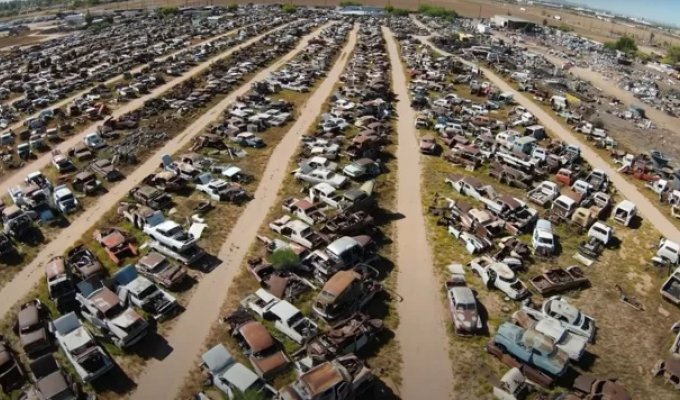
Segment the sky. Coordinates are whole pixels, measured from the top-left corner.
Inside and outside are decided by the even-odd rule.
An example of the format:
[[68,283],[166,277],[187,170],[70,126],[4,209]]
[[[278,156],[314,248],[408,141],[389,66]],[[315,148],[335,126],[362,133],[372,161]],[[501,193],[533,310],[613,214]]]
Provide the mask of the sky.
[[651,21],[656,21],[674,25],[680,25],[680,0],[583,0],[570,0],[571,3],[585,5],[591,8],[607,10],[618,13],[634,17],[644,18]]

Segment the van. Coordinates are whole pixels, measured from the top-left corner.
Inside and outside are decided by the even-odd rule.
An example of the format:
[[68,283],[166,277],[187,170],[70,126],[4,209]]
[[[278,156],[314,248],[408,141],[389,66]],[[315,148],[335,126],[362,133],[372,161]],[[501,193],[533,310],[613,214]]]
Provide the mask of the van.
[[535,253],[549,255],[555,254],[555,242],[551,222],[544,219],[538,219],[532,237],[532,246]]
[[537,140],[534,138],[529,136],[525,136],[519,138],[514,141],[513,146],[513,150],[527,155],[531,154],[536,145]]
[[615,221],[621,223],[625,226],[629,226],[636,214],[636,205],[632,202],[628,200],[623,200],[616,206],[613,212],[613,217]]

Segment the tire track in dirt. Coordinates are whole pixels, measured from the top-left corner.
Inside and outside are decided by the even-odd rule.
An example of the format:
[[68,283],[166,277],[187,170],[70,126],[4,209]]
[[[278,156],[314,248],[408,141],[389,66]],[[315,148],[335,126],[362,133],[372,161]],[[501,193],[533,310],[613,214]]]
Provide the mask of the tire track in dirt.
[[453,375],[448,346],[449,339],[445,329],[446,314],[440,297],[431,255],[431,250],[427,241],[420,186],[421,178],[420,154],[418,150],[417,132],[414,126],[415,112],[410,106],[406,79],[394,36],[387,28],[383,27],[392,68],[393,87],[398,99],[396,106],[398,118],[397,129],[399,137],[399,144],[396,155],[398,161],[397,212],[404,216],[397,223],[397,260],[398,266],[397,291],[404,300],[397,305],[400,323],[396,333],[403,359],[401,395],[406,399],[450,399],[453,387]]
[[184,379],[195,365],[214,321],[220,317],[219,312],[228,295],[228,287],[236,275],[268,212],[273,207],[286,174],[288,163],[298,147],[301,136],[316,119],[320,112],[325,101],[331,94],[349,58],[348,56],[356,44],[357,30],[356,25],[350,35],[336,62],[316,91],[310,96],[301,108],[301,114],[272,153],[253,198],[247,205],[222,246],[218,254],[221,264],[200,282],[185,311],[179,318],[166,340],[173,350],[164,360],[150,362],[145,371],[139,378],[139,386],[132,395],[131,399],[173,399],[181,389]]

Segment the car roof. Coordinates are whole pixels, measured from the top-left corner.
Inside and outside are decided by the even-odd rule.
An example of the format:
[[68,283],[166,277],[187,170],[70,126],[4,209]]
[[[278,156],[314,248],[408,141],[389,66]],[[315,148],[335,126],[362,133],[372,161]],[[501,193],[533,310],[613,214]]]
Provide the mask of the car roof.
[[326,362],[313,368],[299,378],[299,381],[307,387],[312,397],[320,393],[322,393],[331,388],[343,380],[343,377],[339,370],[330,362]]
[[456,303],[471,304],[476,304],[476,300],[472,291],[469,287],[465,286],[456,286],[449,289],[453,296]]
[[245,392],[255,384],[260,378],[253,371],[249,369],[241,363],[235,363],[224,372],[221,376],[225,379],[241,392]]
[[274,305],[270,310],[273,314],[285,321],[296,315],[301,311],[293,305],[287,301],[281,300]]
[[215,346],[206,352],[202,355],[202,359],[203,363],[207,366],[208,370],[212,372],[218,372],[222,370],[226,367],[235,362],[233,357],[223,344],[220,343]]
[[256,321],[249,321],[238,328],[239,332],[248,345],[251,350],[256,353],[269,348],[274,345],[274,341],[264,325]]
[[359,274],[351,270],[342,270],[334,274],[326,283],[323,288],[322,292],[325,292],[336,297],[343,293],[346,289],[349,286],[356,280],[360,278]]

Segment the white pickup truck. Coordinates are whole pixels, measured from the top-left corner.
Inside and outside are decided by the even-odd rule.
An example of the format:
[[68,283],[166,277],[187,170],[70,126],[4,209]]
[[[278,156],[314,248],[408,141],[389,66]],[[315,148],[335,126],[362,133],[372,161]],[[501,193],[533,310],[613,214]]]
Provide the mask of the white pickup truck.
[[253,311],[261,318],[274,321],[274,327],[281,332],[300,345],[313,336],[318,332],[318,327],[316,323],[304,316],[300,310],[286,300],[282,300],[269,293],[264,289],[258,289],[255,293],[248,296],[241,301],[242,306]]
[[560,190],[559,186],[555,183],[551,181],[543,181],[536,187],[528,192],[527,196],[530,201],[543,207],[547,204],[555,199],[560,196]]

